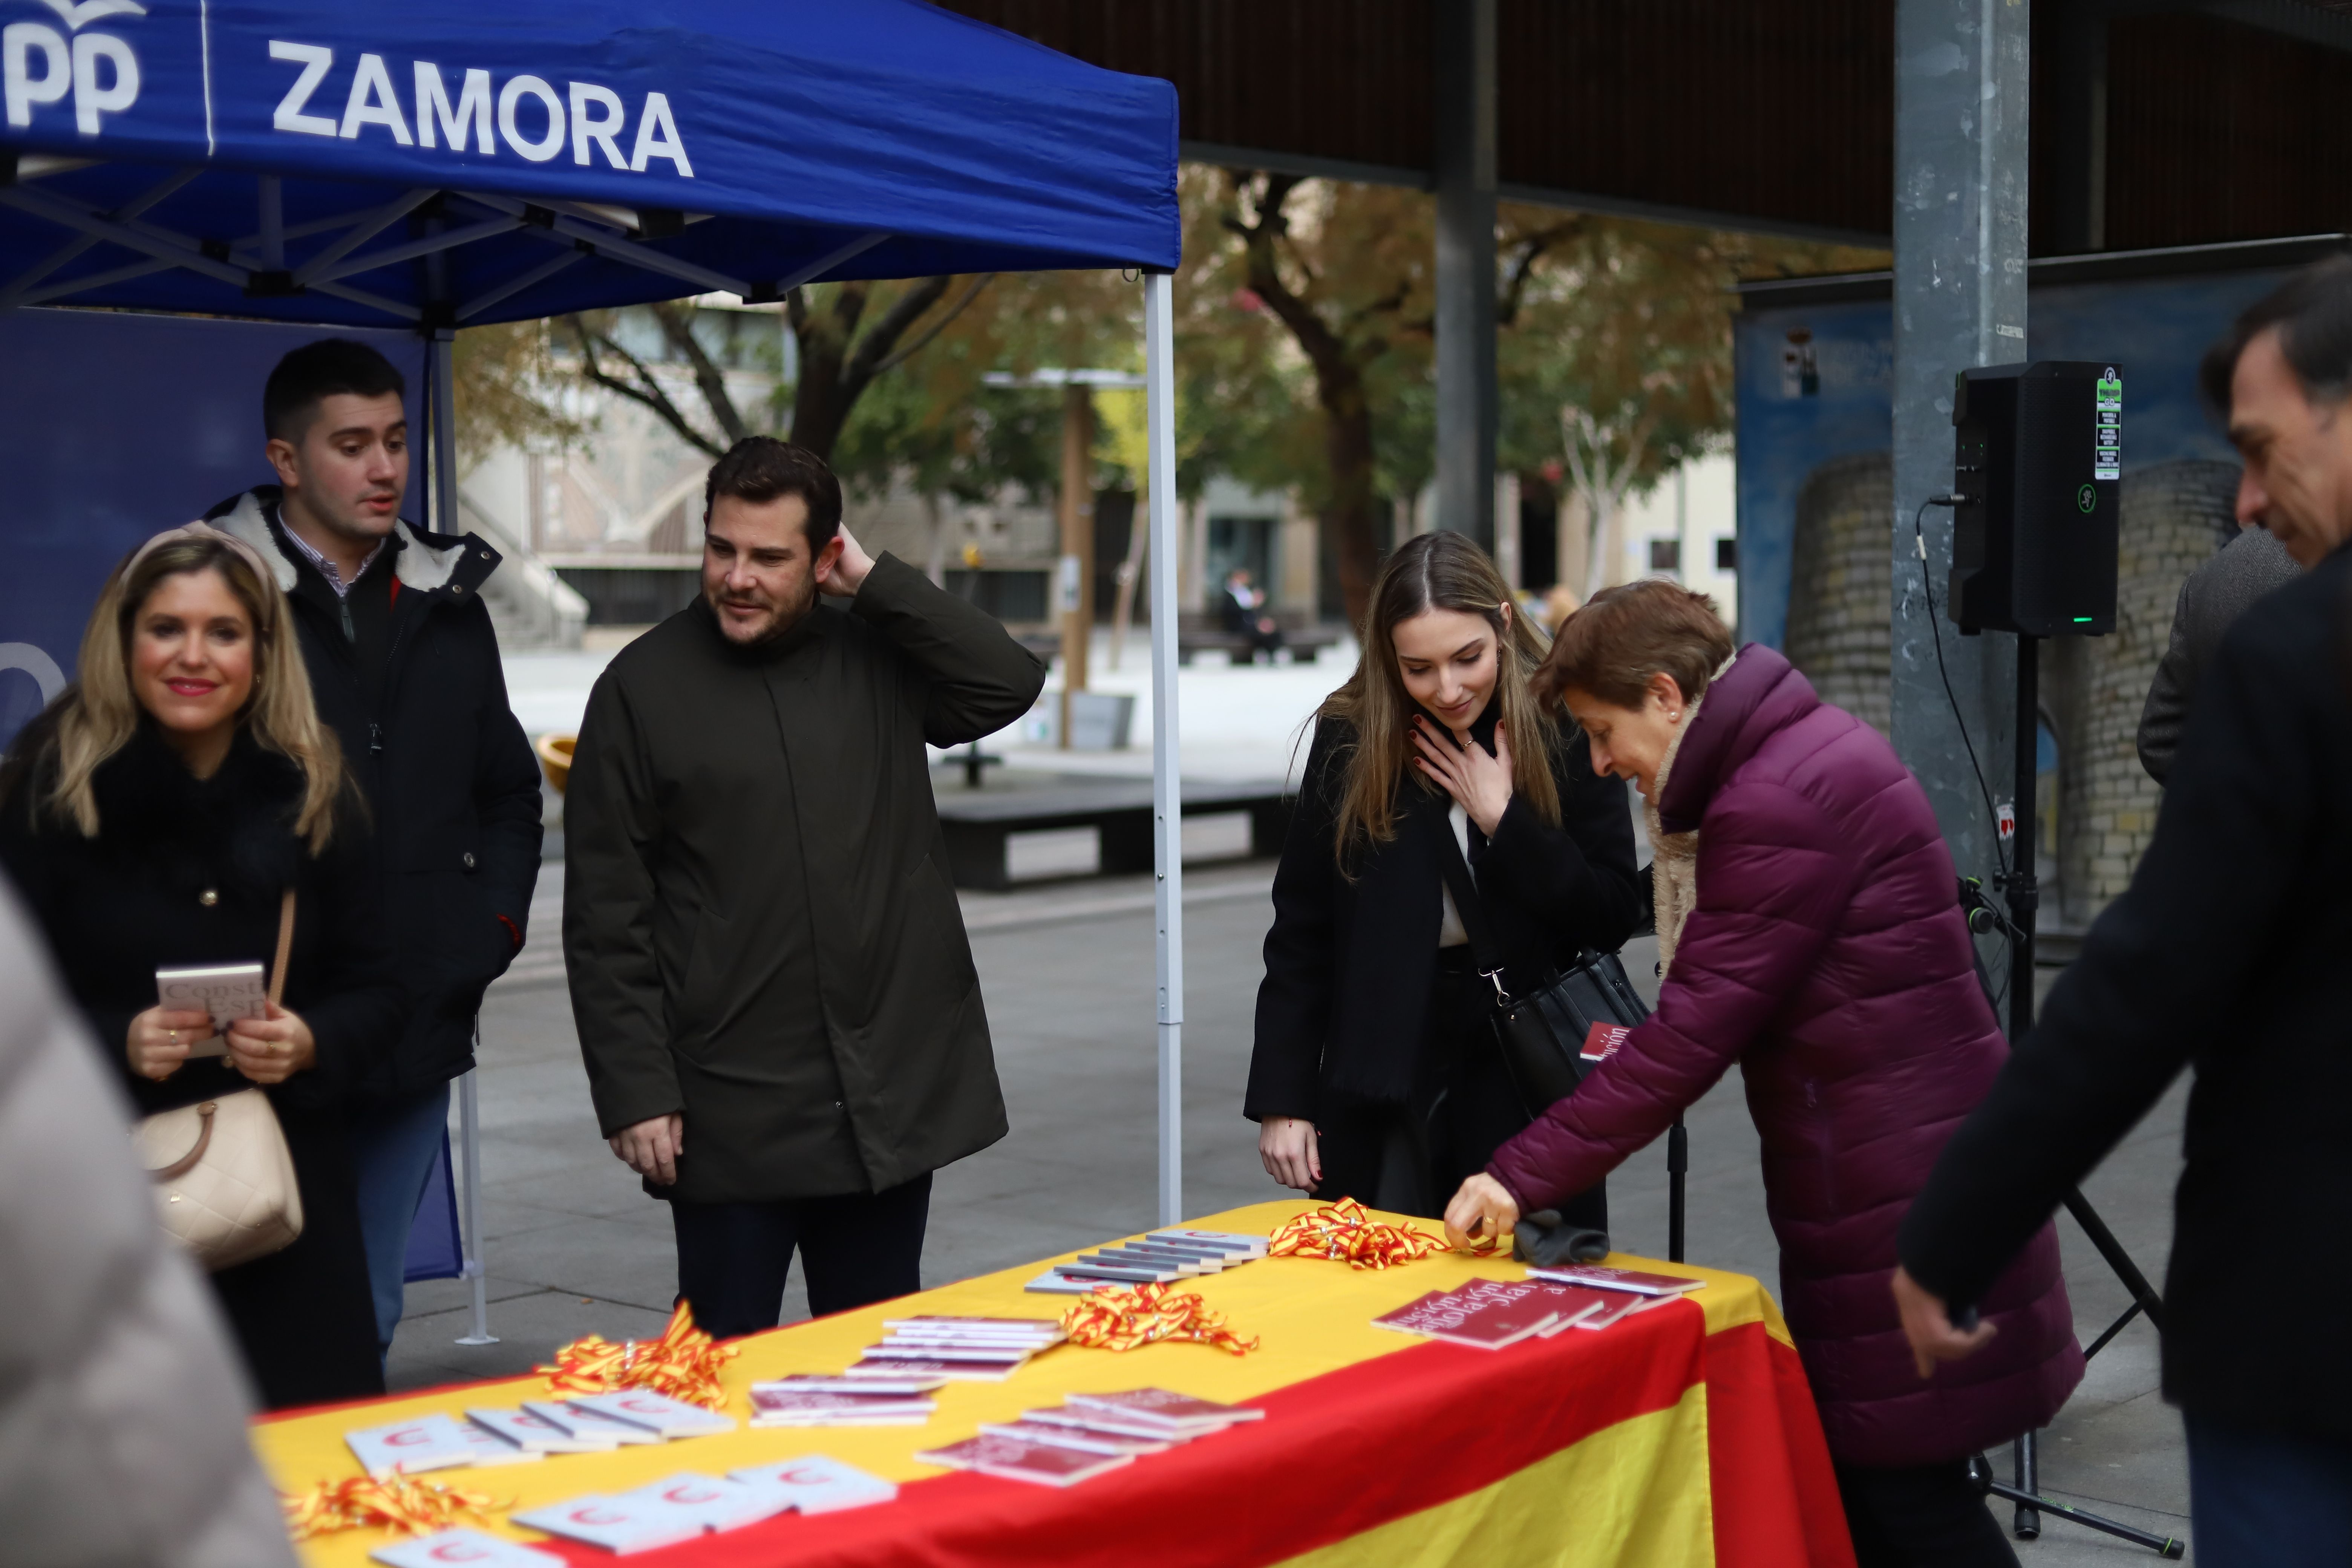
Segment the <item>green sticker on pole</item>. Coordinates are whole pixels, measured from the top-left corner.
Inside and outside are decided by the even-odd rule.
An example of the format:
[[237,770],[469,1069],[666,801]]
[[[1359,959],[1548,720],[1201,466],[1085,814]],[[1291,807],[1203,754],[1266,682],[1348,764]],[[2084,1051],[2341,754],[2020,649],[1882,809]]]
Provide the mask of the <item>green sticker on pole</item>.
[[2094,484],[2086,482],[2079,487],[2075,498],[2078,508],[2085,515],[2096,510],[2097,496]]

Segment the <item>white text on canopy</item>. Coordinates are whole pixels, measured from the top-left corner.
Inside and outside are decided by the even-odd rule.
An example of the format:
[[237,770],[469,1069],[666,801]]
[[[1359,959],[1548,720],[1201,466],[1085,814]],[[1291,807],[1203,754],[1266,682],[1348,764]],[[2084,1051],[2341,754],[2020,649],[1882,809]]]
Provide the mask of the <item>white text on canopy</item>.
[[405,106],[384,56],[362,52],[350,79],[340,115],[332,112],[333,93],[320,97],[335,68],[335,51],[328,46],[272,39],[270,58],[300,69],[275,110],[272,127],[278,132],[355,140],[373,130],[398,144],[495,156],[500,145],[530,163],[547,163],[569,149],[573,163],[593,168],[599,153],[608,167],[643,174],[654,159],[669,161],[681,177],[694,176],[666,93],[648,90],[638,110],[627,156],[621,142],[631,132],[628,106],[616,92],[599,84],[569,80],[562,93],[544,77],[520,73],[495,85],[488,70],[466,68],[454,97],[438,63],[412,61],[405,77],[413,88]]

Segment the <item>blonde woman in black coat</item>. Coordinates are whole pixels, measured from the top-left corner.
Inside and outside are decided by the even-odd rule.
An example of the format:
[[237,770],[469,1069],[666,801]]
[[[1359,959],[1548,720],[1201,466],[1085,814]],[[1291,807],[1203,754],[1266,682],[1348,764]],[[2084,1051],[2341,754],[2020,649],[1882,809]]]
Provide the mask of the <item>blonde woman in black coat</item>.
[[[383,1388],[341,1108],[347,1091],[399,1036],[404,1004],[382,942],[366,828],[331,734],[320,726],[282,595],[249,545],[194,527],[152,539],[110,577],[82,639],[77,679],[17,740],[0,775],[0,858],[47,933],[61,973],[142,1114],[260,1086],[268,1093],[293,1157],[305,1226],[288,1248],[211,1277],[266,1406],[363,1398]],[[237,1021],[209,1058],[210,1018],[156,1005],[158,968],[273,959],[283,891],[296,892],[296,920],[282,1005],[263,1020]]]
[[[1630,812],[1622,784],[1592,774],[1582,737],[1562,732],[1528,687],[1543,650],[1488,556],[1464,535],[1441,531],[1411,539],[1387,560],[1373,587],[1357,672],[1319,709],[1298,803],[1276,879],[1244,1114],[1260,1122],[1261,1162],[1276,1180],[1328,1200],[1349,1195],[1371,1206],[1435,1217],[1454,1188],[1544,1108],[1521,1103],[1486,1026],[1495,987],[1475,971],[1463,924],[1442,879],[1449,837],[1468,865],[1515,994],[1584,950],[1614,952],[1640,921]],[[1573,1224],[1606,1228],[1605,1195],[1599,1187],[1562,1209]]]

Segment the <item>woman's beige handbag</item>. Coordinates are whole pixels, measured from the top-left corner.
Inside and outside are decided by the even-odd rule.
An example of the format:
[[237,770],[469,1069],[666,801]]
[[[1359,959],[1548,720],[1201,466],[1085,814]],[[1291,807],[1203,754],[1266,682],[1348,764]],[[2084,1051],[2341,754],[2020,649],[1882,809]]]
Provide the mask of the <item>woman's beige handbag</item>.
[[[142,1163],[154,1184],[163,1227],[206,1269],[215,1272],[283,1250],[302,1234],[303,1214],[290,1151],[268,1097],[257,1087],[147,1117],[134,1132]],[[279,1005],[290,952],[295,906],[295,892],[290,888],[283,895],[276,955],[268,994],[271,1005]]]

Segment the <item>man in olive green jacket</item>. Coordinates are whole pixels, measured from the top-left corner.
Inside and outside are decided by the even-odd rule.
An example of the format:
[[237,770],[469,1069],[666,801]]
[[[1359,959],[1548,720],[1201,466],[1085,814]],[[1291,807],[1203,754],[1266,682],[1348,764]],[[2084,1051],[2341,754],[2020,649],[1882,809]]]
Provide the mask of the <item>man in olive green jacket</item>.
[[615,1152],[672,1205],[681,1287],[700,1326],[722,1338],[775,1325],[793,1251],[804,1256],[811,1309],[819,1316],[916,1290],[931,1172],[998,1140],[1007,1130],[985,1016],[933,801],[925,742],[943,748],[994,732],[1027,711],[1043,685],[1044,668],[992,618],[887,553],[874,562],[840,529],[841,489],[821,458],[784,442],[752,437],[721,458],[707,483],[702,597],[617,654],[593,690],[571,773],[566,808],[564,946],[574,1014],[600,1122]]

